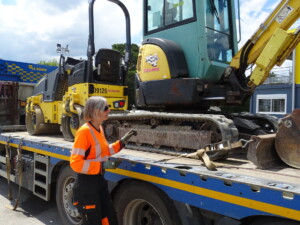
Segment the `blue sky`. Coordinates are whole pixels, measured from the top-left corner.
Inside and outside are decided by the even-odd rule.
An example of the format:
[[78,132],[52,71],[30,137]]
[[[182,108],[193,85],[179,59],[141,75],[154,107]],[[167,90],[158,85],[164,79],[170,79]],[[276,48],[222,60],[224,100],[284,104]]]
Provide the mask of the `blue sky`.
[[[0,0],[0,58],[10,60],[36,63],[42,60],[48,61],[58,57],[56,50],[56,44],[60,43],[64,46],[68,43],[71,57],[81,57],[85,58],[86,52],[88,30],[88,0],[19,0]],[[105,47],[109,48],[113,43],[124,43],[125,39],[125,31],[124,16],[121,10],[115,5],[107,1],[96,1],[95,6],[95,26],[96,48]],[[277,4],[280,0],[240,0],[242,33],[242,39],[241,44],[245,42],[265,19],[271,11]],[[131,16],[131,31],[133,43],[140,44],[142,40],[142,0],[124,0],[123,2],[127,7]]]
[[3,0],[0,2],[4,5],[16,5],[16,0]]

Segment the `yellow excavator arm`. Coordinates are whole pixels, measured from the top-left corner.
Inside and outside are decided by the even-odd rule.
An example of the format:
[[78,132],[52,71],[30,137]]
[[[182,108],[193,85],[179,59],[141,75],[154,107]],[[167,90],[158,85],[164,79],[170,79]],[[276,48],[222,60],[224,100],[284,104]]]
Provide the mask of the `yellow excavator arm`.
[[252,90],[257,86],[261,85],[267,78],[271,69],[276,65],[280,66],[291,53],[300,41],[300,35],[299,28],[292,33],[288,31],[292,25],[296,22],[300,15],[300,0],[282,0],[266,20],[265,22],[261,24],[259,28],[234,57],[230,65],[233,68],[238,71],[238,74],[244,75],[246,68],[250,65],[255,65],[254,69],[247,80],[247,86]]

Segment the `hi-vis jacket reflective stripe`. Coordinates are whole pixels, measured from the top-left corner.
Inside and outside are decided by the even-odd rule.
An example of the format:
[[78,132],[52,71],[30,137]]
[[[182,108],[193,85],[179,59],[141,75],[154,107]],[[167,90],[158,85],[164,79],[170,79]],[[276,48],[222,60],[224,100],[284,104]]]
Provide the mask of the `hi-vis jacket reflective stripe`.
[[120,151],[122,147],[120,140],[112,144],[108,144],[106,139],[104,133],[102,126],[100,126],[100,132],[95,129],[90,123],[86,123],[81,126],[78,130],[76,134],[74,143],[71,154],[70,163],[71,167],[74,171],[79,173],[92,175],[99,174],[102,170],[102,162],[107,161],[110,156]]

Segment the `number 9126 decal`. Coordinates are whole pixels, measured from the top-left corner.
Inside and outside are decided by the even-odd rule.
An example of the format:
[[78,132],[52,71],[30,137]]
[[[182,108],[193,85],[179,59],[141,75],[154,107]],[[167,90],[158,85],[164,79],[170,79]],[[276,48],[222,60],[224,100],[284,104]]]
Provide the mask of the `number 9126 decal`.
[[107,88],[94,88],[94,93],[105,94],[107,94],[108,93]]

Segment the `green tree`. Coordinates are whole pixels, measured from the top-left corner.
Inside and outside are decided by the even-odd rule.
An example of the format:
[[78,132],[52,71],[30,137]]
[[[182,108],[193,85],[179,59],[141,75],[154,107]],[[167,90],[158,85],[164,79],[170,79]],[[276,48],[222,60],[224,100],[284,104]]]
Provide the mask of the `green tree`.
[[[137,61],[139,50],[139,46],[136,44],[131,44],[131,62],[129,67],[131,68],[129,69],[134,69],[132,68],[133,66],[135,71],[135,68]],[[125,44],[113,44],[112,47],[112,49],[119,51],[123,56],[125,53]]]
[[59,64],[57,60],[55,59],[51,59],[53,60],[46,61],[42,61],[38,62],[38,64],[52,66],[58,66]]
[[[128,86],[128,92],[129,103],[128,105],[130,110],[135,101],[135,96],[134,98],[135,92],[134,87],[134,83],[136,71],[136,67],[139,50],[139,46],[136,44],[132,44],[131,47],[131,58],[125,84]],[[118,50],[123,56],[125,52],[125,44],[113,44],[112,47],[114,50]]]

